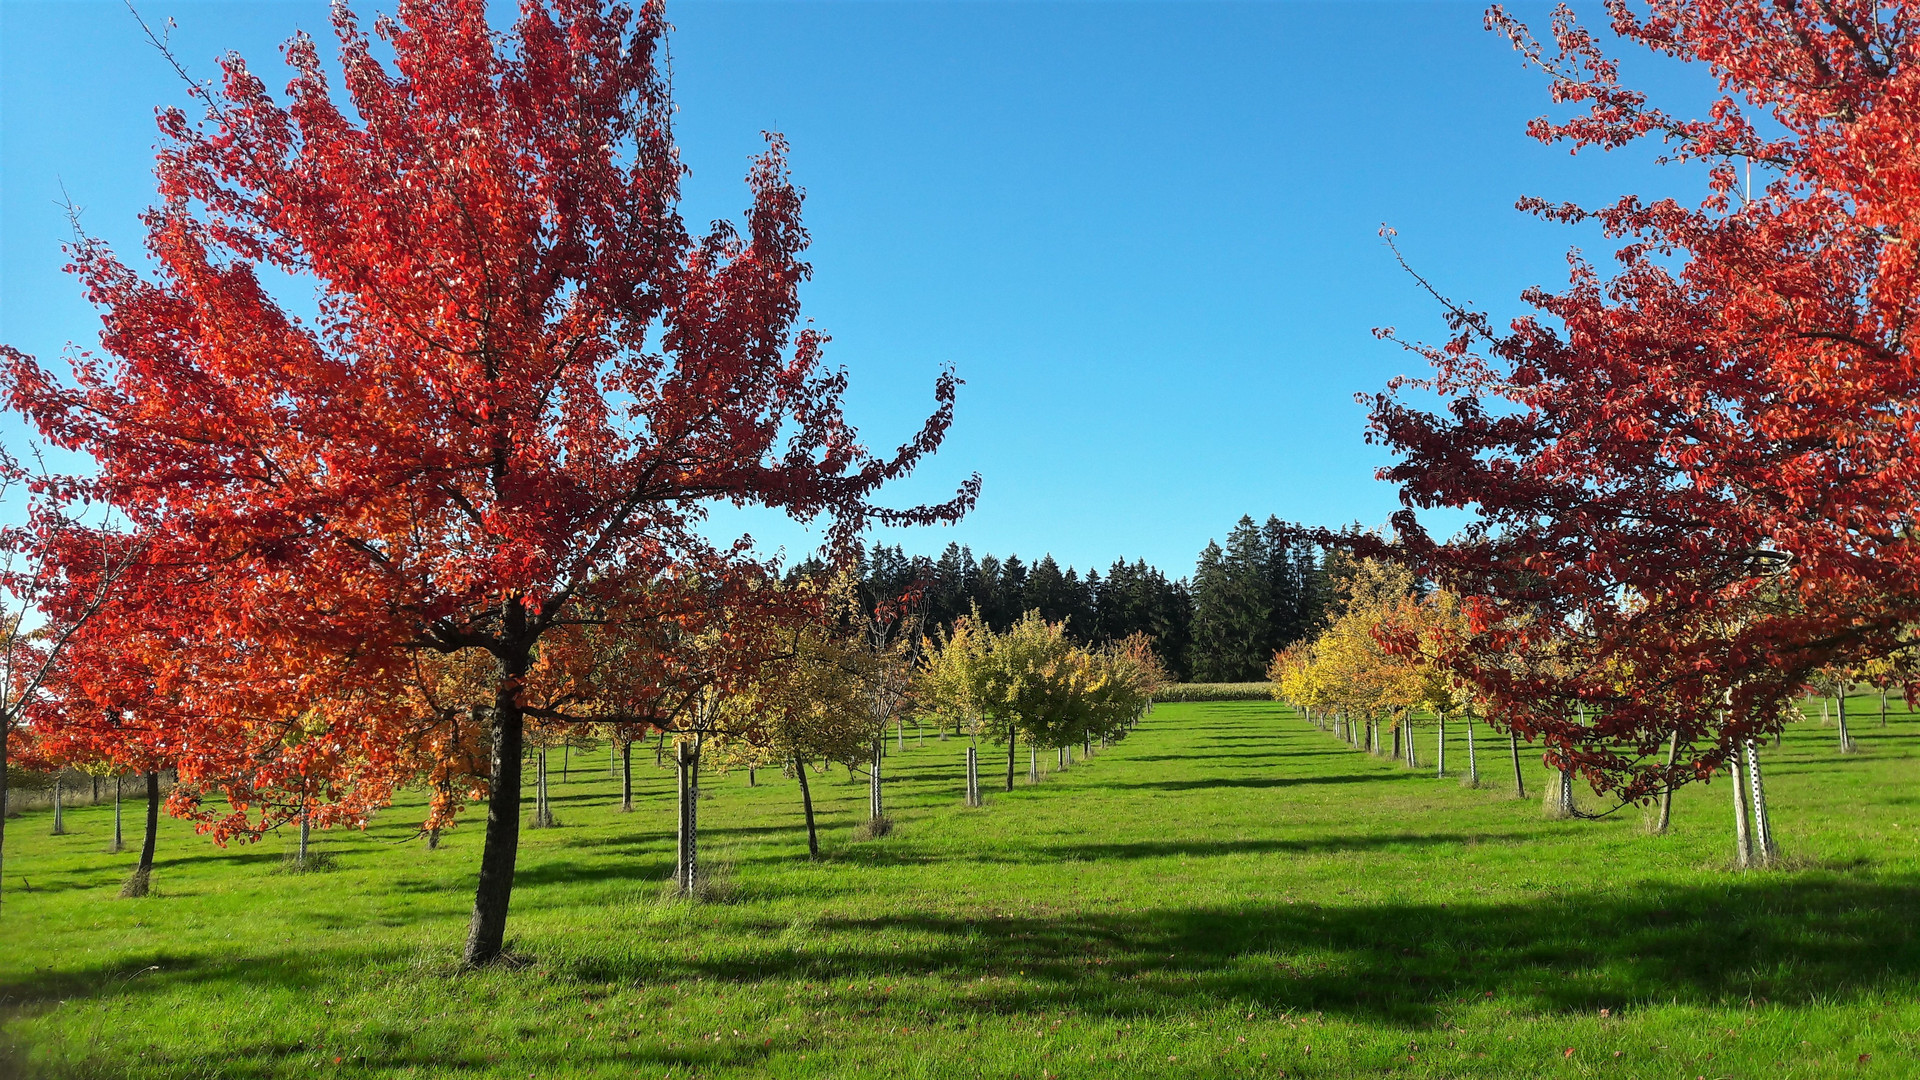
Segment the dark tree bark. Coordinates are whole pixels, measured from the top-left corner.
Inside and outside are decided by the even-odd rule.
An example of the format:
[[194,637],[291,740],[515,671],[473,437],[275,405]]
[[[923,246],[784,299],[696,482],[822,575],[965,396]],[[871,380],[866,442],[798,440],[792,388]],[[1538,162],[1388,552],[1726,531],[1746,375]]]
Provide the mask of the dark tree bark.
[[1017,729],[1010,723],[1008,735],[1008,750],[1006,780],[1006,791],[1013,792],[1015,782]]
[[622,749],[622,793],[621,812],[631,812],[633,808],[632,793],[632,741],[623,742]]
[[122,795],[123,782],[121,776],[115,775],[114,831],[112,845],[108,852],[117,854],[124,849],[123,834]]
[[146,813],[145,834],[137,872],[144,877],[149,877],[154,862],[160,806],[160,780],[158,771],[151,771],[146,774]]
[[[5,823],[7,815],[7,802],[9,795],[7,783],[8,745],[11,731],[11,727],[4,719],[0,719],[0,870],[3,870]],[[5,877],[0,872],[0,881]]]
[[695,895],[699,878],[698,845],[698,785],[699,751],[695,743],[687,741],[676,742],[676,771],[678,783],[679,826],[677,836],[675,879],[680,895],[688,897]]
[[1509,737],[1512,765],[1517,798],[1524,799],[1526,795],[1524,778],[1518,746],[1517,733],[1510,730]]
[[517,693],[530,663],[524,649],[503,658],[491,719],[491,783],[481,866],[464,959],[468,966],[481,966],[498,958],[504,946],[504,933],[510,905],[520,828],[524,717]]
[[817,859],[819,854],[816,825],[807,772],[807,762],[796,754],[795,763],[802,799],[807,832],[808,850],[810,858]]

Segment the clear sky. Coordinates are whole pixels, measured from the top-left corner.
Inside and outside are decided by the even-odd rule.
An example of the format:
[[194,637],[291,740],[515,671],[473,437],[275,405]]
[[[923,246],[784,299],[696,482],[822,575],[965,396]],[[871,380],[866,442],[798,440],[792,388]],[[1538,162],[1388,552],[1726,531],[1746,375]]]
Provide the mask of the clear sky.
[[[1480,3],[1269,3],[670,2],[671,46],[691,223],[737,214],[746,204],[741,178],[765,128],[786,133],[815,241],[806,314],[835,337],[828,356],[852,374],[851,412],[872,445],[891,446],[918,426],[939,366],[951,363],[966,381],[948,445],[897,497],[939,499],[971,471],[985,476],[980,507],[959,526],[882,537],[931,554],[950,541],[1084,566],[1141,556],[1178,576],[1243,513],[1329,524],[1384,521],[1396,494],[1371,478],[1385,456],[1363,443],[1364,415],[1353,399],[1418,363],[1370,331],[1389,324],[1412,336],[1440,336],[1436,307],[1398,268],[1376,232],[1389,223],[1416,267],[1451,294],[1511,316],[1521,288],[1564,282],[1567,248],[1596,238],[1526,218],[1511,208],[1523,193],[1593,202],[1629,191],[1660,194],[1696,179],[1653,167],[1644,153],[1573,157],[1525,138],[1524,122],[1549,109],[1544,80],[1483,26]],[[96,338],[97,320],[62,269],[62,184],[91,231],[133,256],[141,243],[137,213],[152,200],[153,107],[186,101],[182,86],[117,0],[0,1],[0,341],[44,356]],[[138,0],[150,23],[174,19],[173,48],[204,79],[223,50],[242,52],[274,87],[286,82],[276,48],[296,28],[326,39],[326,4],[296,0]],[[813,542],[784,520],[726,511],[713,526],[800,554]],[[1697,79],[1629,57],[1628,78],[1698,99]],[[1512,10],[1544,24],[1545,5],[1513,4]]]

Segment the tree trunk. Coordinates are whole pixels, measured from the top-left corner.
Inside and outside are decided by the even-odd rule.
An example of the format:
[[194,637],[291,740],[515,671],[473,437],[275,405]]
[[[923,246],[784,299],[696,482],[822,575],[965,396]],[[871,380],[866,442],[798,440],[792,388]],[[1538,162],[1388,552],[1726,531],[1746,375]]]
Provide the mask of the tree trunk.
[[750,765],[747,770],[748,787],[756,787],[755,767]]
[[656,746],[656,767],[663,766],[663,761],[665,730],[661,729]]
[[301,815],[296,865],[305,867],[308,854],[310,833],[310,816],[308,811],[304,809]]
[[1736,849],[1735,864],[1738,869],[1747,869],[1752,863],[1752,841],[1747,810],[1747,792],[1743,790],[1744,786],[1739,752],[1736,748],[1735,754],[1730,758],[1729,763],[1734,808]]
[[876,820],[882,817],[884,812],[882,785],[882,764],[885,748],[883,734],[874,740],[872,748],[872,762],[869,780],[869,820]]
[[622,812],[632,812],[633,807],[632,798],[632,740],[627,740],[622,743],[622,764],[621,769],[622,791],[622,800],[620,808]]
[[1006,781],[1006,791],[1012,792],[1014,788],[1016,761],[1016,753],[1015,746],[1017,738],[1017,729],[1010,723],[1008,735],[1008,751]]
[[123,888],[120,896],[129,898],[146,896],[149,892],[156,844],[160,801],[160,784],[158,771],[151,771],[146,774],[147,801],[145,838],[140,858],[134,873]]
[[1446,774],[1445,757],[1446,742],[1445,713],[1442,711],[1437,714],[1437,734],[1436,745],[1437,777],[1443,778]]
[[570,765],[570,744],[563,744],[563,786],[567,781]]
[[[3,871],[5,821],[7,816],[9,794],[7,780],[8,753],[11,730],[11,725],[7,718],[0,716],[0,871]],[[0,873],[1,881],[4,873]]]
[[1514,779],[1516,787],[1516,798],[1525,799],[1526,795],[1523,771],[1518,746],[1517,733],[1510,729],[1509,736],[1511,756]]
[[[1662,793],[1659,817],[1655,830],[1656,835],[1665,835],[1670,826],[1673,791],[1670,778],[1668,788]],[[1670,772],[1677,759],[1677,746],[1678,730],[1676,729],[1671,736],[1667,761]]]
[[[1057,748],[1056,753],[1057,758],[1056,767],[1056,772],[1062,772],[1067,769],[1067,748],[1063,745]],[[1030,747],[1030,769],[1034,770],[1029,779],[1037,782],[1037,752]]]
[[1772,866],[1777,857],[1778,850],[1771,834],[1770,819],[1764,789],[1758,746],[1754,739],[1745,740],[1745,754],[1752,804],[1752,848],[1756,863],[1761,866]]
[[56,771],[55,781],[52,797],[52,806],[53,814],[51,834],[55,836],[65,835],[63,812],[63,790],[64,778]]
[[1846,687],[1842,686],[1837,698],[1837,713],[1840,748],[1841,753],[1853,753],[1856,748],[1851,738],[1847,725],[1846,702]]
[[124,849],[123,834],[122,799],[122,777],[116,774],[115,778],[114,831],[112,845],[108,852],[117,854]]
[[1480,780],[1477,768],[1477,759],[1474,736],[1474,728],[1473,715],[1470,711],[1464,712],[1467,750],[1469,757],[1469,786],[1479,788]]
[[904,718],[896,720],[897,732],[897,737],[896,752],[904,753]]
[[795,763],[803,804],[803,808],[807,832],[808,849],[810,858],[817,859],[819,855],[815,818],[807,773],[807,762],[796,754]]
[[[99,776],[96,774],[90,775],[91,791],[91,796],[90,805],[97,805],[99,801]],[[1883,701],[1883,715],[1884,713],[1884,699]]]
[[693,896],[698,880],[698,779],[698,750],[693,742],[684,740],[676,743],[676,765],[679,819],[677,833],[675,880],[677,890],[682,897]]
[[966,805],[970,807],[977,807],[982,805],[979,785],[978,770],[978,754],[977,747],[971,745],[967,746],[966,764]]
[[488,810],[480,872],[464,959],[468,966],[481,966],[494,960],[502,951],[514,877],[521,820],[524,717],[517,696],[519,684],[529,665],[525,654],[502,661],[491,717],[491,773]]
[[1887,715],[1887,703],[1888,691],[1882,687],[1879,694],[1879,712],[1880,726],[1884,727],[1888,726]]

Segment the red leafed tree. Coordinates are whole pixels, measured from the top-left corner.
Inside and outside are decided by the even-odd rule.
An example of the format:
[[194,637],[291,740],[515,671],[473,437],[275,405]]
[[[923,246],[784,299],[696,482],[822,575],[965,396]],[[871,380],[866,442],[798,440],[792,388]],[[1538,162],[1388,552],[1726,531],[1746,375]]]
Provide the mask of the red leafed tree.
[[[1381,475],[1399,484],[1406,507],[1395,519],[1403,550],[1421,572],[1464,595],[1472,629],[1448,658],[1491,699],[1496,715],[1629,799],[1704,776],[1749,740],[1776,727],[1791,695],[1819,667],[1907,653],[1900,635],[1919,618],[1920,362],[1910,336],[1920,272],[1911,244],[1920,226],[1920,157],[1910,135],[1920,123],[1920,3],[1861,0],[1657,0],[1639,8],[1607,3],[1617,37],[1706,70],[1724,92],[1702,120],[1674,117],[1619,81],[1616,64],[1563,7],[1544,43],[1496,7],[1487,18],[1551,77],[1554,100],[1577,108],[1531,127],[1540,140],[1603,150],[1650,138],[1708,182],[1697,204],[1626,197],[1596,210],[1529,199],[1521,206],[1548,219],[1595,224],[1620,245],[1612,275],[1576,257],[1567,289],[1526,294],[1538,314],[1501,328],[1483,313],[1447,304],[1452,339],[1421,347],[1434,372],[1372,399],[1372,436],[1401,458]],[[1477,524],[1442,544],[1420,529],[1418,509],[1471,506]],[[1444,408],[1428,411],[1396,392],[1409,385],[1443,396]],[[1694,751],[1668,766],[1661,745],[1675,732]]]
[[746,225],[690,235],[677,210],[682,169],[672,138],[659,3],[632,9],[595,0],[526,0],[510,32],[490,31],[483,0],[406,0],[375,28],[389,61],[344,5],[334,8],[346,100],[336,99],[314,42],[298,36],[285,49],[295,77],[280,102],[237,56],[222,60],[223,80],[197,93],[207,119],[162,111],[158,206],[146,216],[153,273],[139,274],[94,240],[76,245],[72,266],[104,316],[103,350],[83,354],[67,378],[12,350],[4,354],[9,399],[54,443],[89,456],[93,470],[64,482],[116,510],[171,572],[125,592],[93,630],[126,641],[169,640],[139,662],[184,688],[182,783],[224,787],[236,808],[249,805],[248,760],[269,762],[263,790],[322,762],[334,780],[375,790],[421,768],[420,702],[410,699],[422,655],[484,658],[488,823],[466,959],[484,964],[501,951],[517,849],[524,698],[539,641],[558,628],[599,619],[595,582],[648,579],[711,552],[695,530],[714,501],[777,507],[800,519],[827,518],[838,542],[872,522],[924,524],[958,517],[977,492],[977,477],[944,505],[885,510],[873,497],[937,448],[951,419],[955,378],[938,378],[935,412],[897,453],[870,454],[842,415],[843,374],[824,367],[819,334],[796,328],[807,238],[778,137],[750,169]]

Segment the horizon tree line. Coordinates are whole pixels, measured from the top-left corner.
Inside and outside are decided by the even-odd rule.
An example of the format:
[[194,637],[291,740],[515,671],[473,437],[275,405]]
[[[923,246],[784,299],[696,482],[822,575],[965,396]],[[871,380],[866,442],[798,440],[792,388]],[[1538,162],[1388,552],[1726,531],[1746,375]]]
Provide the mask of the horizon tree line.
[[[1190,577],[1173,577],[1142,559],[1115,559],[1105,571],[1063,566],[1049,553],[1030,563],[1017,554],[976,556],[969,546],[950,542],[938,557],[907,554],[901,545],[877,545],[861,551],[857,566],[860,595],[869,608],[912,590],[919,590],[927,627],[947,632],[976,609],[986,629],[1004,635],[1031,611],[1049,623],[1065,623],[1067,637],[1084,645],[1104,647],[1143,634],[1174,679],[1185,682],[1242,682],[1262,680],[1273,653],[1312,636],[1339,615],[1355,562],[1342,552],[1299,539],[1297,528],[1273,515],[1262,525],[1244,515],[1227,534],[1225,544],[1209,539]],[[816,569],[810,561],[795,568],[796,575]]]

